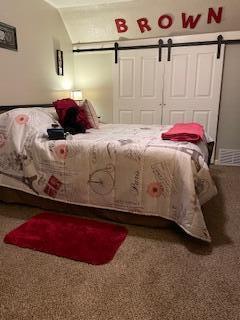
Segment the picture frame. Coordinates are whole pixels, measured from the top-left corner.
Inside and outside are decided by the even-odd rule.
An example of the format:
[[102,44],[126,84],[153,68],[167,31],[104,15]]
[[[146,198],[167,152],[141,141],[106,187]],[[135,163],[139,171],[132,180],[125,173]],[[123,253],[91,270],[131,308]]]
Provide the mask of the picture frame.
[[61,76],[65,75],[64,74],[64,70],[63,57],[63,51],[61,50],[56,50],[56,54],[57,68],[57,74]]
[[0,47],[10,50],[12,50],[17,51],[18,49],[17,43],[16,28],[5,23],[0,22]]

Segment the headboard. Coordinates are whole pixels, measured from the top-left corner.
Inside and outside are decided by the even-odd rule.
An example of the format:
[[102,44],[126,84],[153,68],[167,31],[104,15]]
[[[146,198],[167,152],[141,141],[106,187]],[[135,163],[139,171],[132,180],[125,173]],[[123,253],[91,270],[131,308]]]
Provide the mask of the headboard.
[[1,106],[0,104],[0,113],[5,112],[10,110],[19,108],[32,107],[39,107],[46,108],[53,107],[53,105],[51,104],[27,104],[23,105],[15,105]]

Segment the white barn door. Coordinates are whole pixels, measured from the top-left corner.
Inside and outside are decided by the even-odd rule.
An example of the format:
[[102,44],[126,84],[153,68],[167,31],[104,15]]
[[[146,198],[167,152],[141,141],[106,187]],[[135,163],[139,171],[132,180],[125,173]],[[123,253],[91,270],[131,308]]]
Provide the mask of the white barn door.
[[113,66],[113,74],[114,100],[113,117],[114,123],[125,123],[129,124],[133,123],[148,124],[156,124],[161,123],[162,115],[163,76],[164,64],[158,62],[158,49],[149,49],[139,50],[119,51],[118,63]]
[[220,59],[217,59],[217,45],[181,47],[172,48],[171,61],[165,61],[164,91],[163,112],[163,124],[173,124],[177,122],[197,122],[204,125],[206,132],[216,141],[216,137],[220,97],[224,51],[222,47]]
[[114,66],[113,80],[114,84],[114,100],[113,117],[114,123],[167,124],[173,124],[179,122],[198,122],[204,125],[206,132],[216,141],[216,137],[221,86],[224,52],[224,44],[222,47],[220,59],[217,59],[217,45],[203,45],[205,46],[172,47],[171,60],[167,62],[167,48],[162,49],[162,61],[158,62],[158,49],[152,49],[119,51],[119,61]]

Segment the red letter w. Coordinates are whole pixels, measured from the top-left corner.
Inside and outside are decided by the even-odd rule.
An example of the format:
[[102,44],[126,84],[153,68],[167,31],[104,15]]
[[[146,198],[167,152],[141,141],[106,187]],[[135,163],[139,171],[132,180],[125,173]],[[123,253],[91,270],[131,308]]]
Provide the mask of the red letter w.
[[191,27],[189,28],[194,29],[196,26],[201,16],[201,14],[198,14],[197,17],[193,18],[195,17],[191,15],[188,17],[186,17],[186,13],[182,13],[182,18],[183,28],[186,28]]

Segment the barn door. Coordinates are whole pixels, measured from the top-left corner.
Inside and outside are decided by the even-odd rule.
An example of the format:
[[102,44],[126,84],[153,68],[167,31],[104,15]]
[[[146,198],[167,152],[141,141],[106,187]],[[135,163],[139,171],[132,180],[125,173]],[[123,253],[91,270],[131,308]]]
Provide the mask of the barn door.
[[164,64],[158,61],[158,49],[145,49],[143,50],[137,50],[119,51],[119,57],[118,64],[114,64],[113,68],[114,106],[113,115],[114,123],[124,123],[157,124],[161,124],[162,112],[163,78]]
[[207,45],[205,46],[177,47],[172,49],[171,61],[165,61],[164,89],[163,112],[163,124],[173,124],[177,122],[197,122],[202,124],[209,135],[215,140],[216,138],[217,127],[221,85],[224,50],[222,50],[220,59],[216,58],[217,50],[216,45]]

